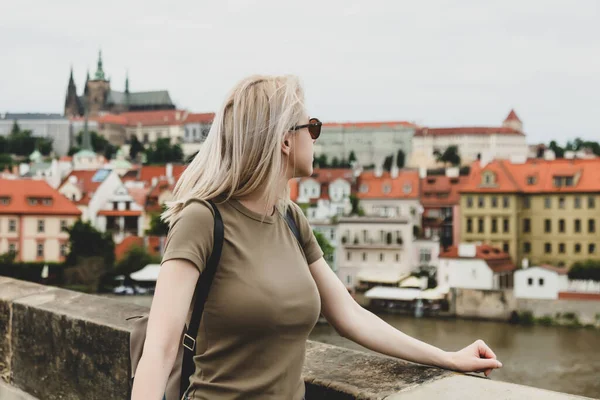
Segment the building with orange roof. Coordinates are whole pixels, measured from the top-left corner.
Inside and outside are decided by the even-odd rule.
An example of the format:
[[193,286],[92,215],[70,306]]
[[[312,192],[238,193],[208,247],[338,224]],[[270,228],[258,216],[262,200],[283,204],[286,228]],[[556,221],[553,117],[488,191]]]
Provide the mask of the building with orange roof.
[[17,179],[0,179],[0,253],[15,252],[18,261],[31,262],[38,261],[63,262],[68,253],[68,244],[69,236],[66,230],[82,215],[77,207],[43,180]]
[[600,233],[600,178],[597,172],[600,168],[600,159],[558,159],[554,160],[530,159],[524,162],[511,162],[507,160],[497,160],[489,163],[477,162],[473,163],[467,182],[461,187],[461,237],[463,241],[488,243],[503,248],[519,266],[525,258],[531,264],[550,264],[569,267],[575,262],[599,257]]
[[339,161],[349,161],[352,152],[359,165],[382,165],[386,157],[396,155],[398,150],[402,150],[407,158],[412,150],[412,137],[418,125],[405,121],[344,122],[324,122],[321,135],[315,144],[315,156],[326,155],[330,164],[334,158]]
[[446,127],[442,128],[422,127],[417,130],[413,138],[413,149],[408,166],[415,167],[432,168],[438,166],[436,152],[442,153],[450,146],[457,146],[462,165],[467,165],[480,158],[493,159],[510,159],[514,157],[526,158],[529,150],[523,130],[523,124],[513,109],[512,109],[501,126],[487,127]]
[[426,175],[426,170],[423,170],[423,176],[420,180],[420,200],[423,207],[422,224],[424,237],[429,238],[435,237],[439,238],[442,246],[451,246],[460,241],[460,195],[459,191],[462,186],[469,178],[465,176],[460,176],[458,168],[448,168],[445,175]]
[[420,180],[418,171],[406,169],[403,170],[393,167],[390,172],[384,171],[379,168],[372,170],[362,172],[358,178],[357,186],[358,188],[357,195],[360,205],[366,216],[394,217],[405,217],[409,219],[412,225],[419,227],[421,226],[422,207],[420,203]]
[[513,273],[517,269],[509,254],[496,247],[483,244],[463,243],[442,250],[439,255],[439,266],[436,273],[438,285],[445,288],[459,288],[485,290],[513,288]]
[[307,204],[307,216],[310,221],[325,221],[330,219],[335,216],[341,216],[349,214],[351,210],[350,196],[355,182],[354,172],[348,168],[335,168],[331,169],[315,168],[313,174],[309,177],[299,179],[298,186],[298,195],[296,201],[299,204]]

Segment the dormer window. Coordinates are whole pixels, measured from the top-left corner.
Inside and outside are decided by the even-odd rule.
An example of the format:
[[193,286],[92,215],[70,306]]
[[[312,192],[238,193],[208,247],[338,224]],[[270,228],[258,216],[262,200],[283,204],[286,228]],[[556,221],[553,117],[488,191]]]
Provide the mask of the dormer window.
[[482,175],[482,186],[494,186],[496,183],[496,177],[494,173],[490,171],[484,171]]
[[367,184],[362,184],[360,187],[359,191],[362,193],[367,193],[369,188]]
[[391,185],[387,184],[384,184],[382,189],[384,194],[389,194],[391,191]]
[[532,185],[536,184],[536,180],[537,181],[535,176],[531,175],[529,176],[527,176],[527,185]]
[[431,184],[435,183],[436,179],[432,177],[427,179],[427,183]]
[[43,205],[46,206],[51,206],[52,204],[52,199],[50,198],[47,198],[43,199]]
[[570,187],[574,186],[574,176],[554,176],[553,178],[554,186],[557,187]]
[[409,183],[405,183],[403,186],[403,192],[406,194],[408,194],[412,192],[412,185]]
[[10,203],[10,197],[6,196],[4,197],[0,197],[0,205],[9,205]]
[[28,203],[29,204],[27,205],[34,206],[38,204],[38,200],[37,198],[33,198],[31,197],[27,199]]

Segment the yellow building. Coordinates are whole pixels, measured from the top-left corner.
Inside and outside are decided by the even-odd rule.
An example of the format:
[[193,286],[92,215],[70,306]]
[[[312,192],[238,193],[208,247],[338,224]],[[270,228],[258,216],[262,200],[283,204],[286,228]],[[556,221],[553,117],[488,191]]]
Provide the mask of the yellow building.
[[600,168],[600,159],[582,160],[567,159],[549,160],[531,159],[523,163],[515,163],[503,160],[497,160],[486,165],[474,162],[468,182],[461,188],[461,241],[480,242],[499,246],[509,253],[519,266],[525,258],[531,264],[551,264],[570,267],[574,262],[600,258],[600,226],[600,183],[597,172]]
[[40,261],[55,262],[62,262],[68,253],[68,246],[69,234],[65,231],[80,217],[81,213],[76,206],[49,185],[44,180],[12,180],[0,179],[0,254],[15,252],[17,261],[30,262]]

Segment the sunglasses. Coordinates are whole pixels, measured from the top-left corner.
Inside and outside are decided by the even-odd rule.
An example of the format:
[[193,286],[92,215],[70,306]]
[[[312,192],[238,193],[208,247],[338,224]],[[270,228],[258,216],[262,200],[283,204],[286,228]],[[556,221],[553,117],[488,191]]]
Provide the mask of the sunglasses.
[[321,131],[322,123],[319,119],[315,118],[310,118],[308,124],[295,126],[290,130],[296,131],[304,128],[308,128],[308,130],[312,139],[315,140],[320,136]]

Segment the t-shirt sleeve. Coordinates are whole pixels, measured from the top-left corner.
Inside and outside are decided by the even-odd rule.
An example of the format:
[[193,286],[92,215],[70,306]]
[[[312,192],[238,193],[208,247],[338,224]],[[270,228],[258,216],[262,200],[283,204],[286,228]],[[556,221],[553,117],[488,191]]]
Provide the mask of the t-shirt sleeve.
[[302,241],[302,247],[309,265],[321,258],[324,254],[319,245],[311,227],[306,217],[299,206],[292,202],[292,208]]
[[207,202],[201,201],[192,201],[184,206],[178,217],[170,228],[165,245],[165,249],[161,264],[168,260],[177,259],[184,259],[190,262],[196,266],[201,273],[204,269],[212,252],[213,243],[214,221],[213,210]]

